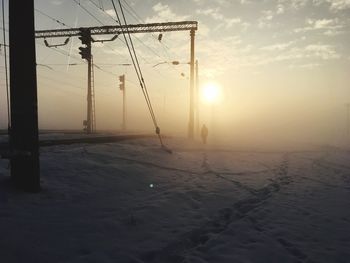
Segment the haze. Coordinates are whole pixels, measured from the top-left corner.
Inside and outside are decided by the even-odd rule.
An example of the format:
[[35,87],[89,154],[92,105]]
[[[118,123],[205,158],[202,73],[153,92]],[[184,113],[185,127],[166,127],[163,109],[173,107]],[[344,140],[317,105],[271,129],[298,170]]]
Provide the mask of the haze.
[[[220,99],[210,102],[200,100],[200,124],[205,123],[209,126],[209,140],[224,143],[228,141],[242,145],[290,144],[323,144],[342,145],[348,141],[346,104],[350,102],[349,82],[350,50],[349,44],[350,2],[346,0],[276,0],[266,1],[242,0],[230,1],[226,0],[150,1],[133,0],[128,2],[127,20],[130,24],[189,20],[198,21],[199,28],[196,34],[196,58],[199,62],[200,90],[208,83],[215,83],[220,89]],[[158,34],[139,34],[133,36],[136,49],[159,123],[163,134],[187,135],[189,99],[189,32],[184,32],[164,33],[161,42],[157,40]],[[87,67],[78,54],[78,48],[81,44],[77,38],[71,38],[68,45],[55,49],[46,47],[41,39],[37,39],[37,64],[39,103],[39,124],[41,129],[81,129],[86,113],[86,101]],[[119,87],[118,75],[126,74],[127,110],[127,126],[128,130],[153,132],[152,123],[132,66],[120,65],[131,63],[126,48],[118,39],[112,42],[98,43],[93,46],[94,63],[99,67],[95,69],[96,114],[97,130],[120,130],[122,118],[122,97]],[[36,0],[36,30],[75,27],[114,25],[111,2],[103,1],[103,11],[95,6],[99,1],[80,1],[81,7],[73,1],[63,0]],[[7,121],[3,45],[1,54],[0,129],[6,129]],[[62,43],[66,39],[47,39],[51,43]],[[180,65],[171,65],[170,61],[179,61]],[[93,16],[89,15],[81,6],[88,10]]]

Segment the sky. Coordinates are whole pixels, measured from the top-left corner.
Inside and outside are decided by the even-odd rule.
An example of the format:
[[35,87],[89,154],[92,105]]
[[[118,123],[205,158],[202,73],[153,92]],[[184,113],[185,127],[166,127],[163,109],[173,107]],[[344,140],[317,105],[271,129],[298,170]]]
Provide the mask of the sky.
[[[350,102],[349,72],[350,60],[350,31],[350,0],[188,0],[168,1],[122,0],[128,24],[182,21],[198,21],[195,45],[196,58],[199,63],[199,79],[200,87],[212,82],[220,87],[220,99],[211,103],[200,100],[200,124],[208,122],[210,134],[220,136],[228,135],[257,137],[266,137],[268,133],[271,138],[301,136],[310,141],[315,138],[333,141],[346,136],[346,103]],[[164,131],[186,133],[188,121],[190,39],[188,31],[163,33],[162,41],[158,41],[158,34],[143,34],[133,35],[135,46],[160,126]],[[46,47],[41,39],[37,39],[37,62],[39,110],[39,124],[41,128],[65,128],[80,129],[86,112],[86,99],[87,67],[78,55],[79,40],[72,37],[67,45],[56,49]],[[118,75],[126,74],[127,92],[128,128],[152,130],[152,124],[132,67],[124,65],[130,62],[126,47],[119,38],[112,42],[98,43],[93,44],[94,63],[100,68],[95,68],[96,113],[98,129],[119,129],[121,124],[122,95],[118,87]],[[35,0],[35,20],[36,30],[109,25],[116,24],[111,1],[103,0]],[[6,113],[3,58],[4,54],[2,47],[1,57],[0,127],[7,127]],[[46,39],[51,44],[63,43],[65,39]],[[179,61],[179,65],[172,65],[164,62]],[[99,39],[110,39],[111,35]]]

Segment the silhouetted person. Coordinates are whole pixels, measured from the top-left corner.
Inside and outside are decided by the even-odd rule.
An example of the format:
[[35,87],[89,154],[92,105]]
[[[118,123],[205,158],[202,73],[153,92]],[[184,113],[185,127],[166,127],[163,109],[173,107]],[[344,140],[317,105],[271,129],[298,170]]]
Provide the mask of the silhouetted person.
[[208,133],[208,129],[204,123],[201,129],[201,135],[203,143],[206,144]]

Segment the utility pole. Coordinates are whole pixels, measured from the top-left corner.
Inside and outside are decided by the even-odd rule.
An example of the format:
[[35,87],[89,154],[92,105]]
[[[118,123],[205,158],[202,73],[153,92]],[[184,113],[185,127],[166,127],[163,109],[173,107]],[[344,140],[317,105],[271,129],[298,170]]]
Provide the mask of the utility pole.
[[194,55],[195,49],[194,51],[195,39],[195,31],[196,30],[192,29],[190,30],[191,44],[190,63],[190,97],[189,114],[189,118],[188,137],[191,139],[195,138],[194,137]]
[[199,135],[199,85],[198,66],[198,60],[196,60],[196,96],[195,103],[196,119],[196,134]]
[[125,81],[125,75],[122,75],[118,77],[120,82],[119,87],[123,94],[123,108],[122,125],[122,130],[126,130],[126,98]]
[[85,124],[86,133],[89,134],[93,133],[94,120],[93,109],[92,88],[92,70],[93,64],[92,66],[91,44],[92,39],[91,37],[91,33],[89,29],[90,28],[80,28],[80,34],[79,38],[81,41],[82,45],[84,45],[83,47],[79,47],[79,53],[83,59],[87,60],[88,64],[88,80],[87,105],[87,114],[86,121],[84,121],[84,126]]
[[10,55],[10,98],[11,126],[9,136],[11,151],[10,155],[11,177],[16,187],[29,192],[36,192],[40,191],[40,173],[39,150],[38,127],[37,90],[36,67],[35,39],[34,22],[34,0],[12,0],[7,2],[9,3],[9,25]]

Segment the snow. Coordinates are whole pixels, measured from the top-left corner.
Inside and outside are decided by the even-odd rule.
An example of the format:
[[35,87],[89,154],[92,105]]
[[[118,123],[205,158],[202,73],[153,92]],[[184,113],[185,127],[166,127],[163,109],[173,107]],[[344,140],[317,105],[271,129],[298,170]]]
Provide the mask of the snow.
[[350,262],[350,153],[344,150],[328,147],[315,147],[311,149],[280,151],[276,150],[262,151],[244,150],[229,146],[205,145],[179,138],[169,138],[164,141],[174,151],[171,155],[160,149],[158,141],[153,139],[141,139],[105,144],[79,144],[64,146],[41,147],[41,174],[43,191],[39,194],[22,193],[12,189],[8,182],[9,173],[7,160],[0,160],[0,262],[116,262],[120,263],[155,262],[211,262]]

